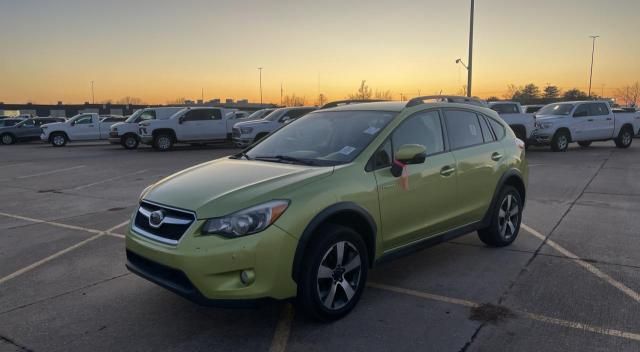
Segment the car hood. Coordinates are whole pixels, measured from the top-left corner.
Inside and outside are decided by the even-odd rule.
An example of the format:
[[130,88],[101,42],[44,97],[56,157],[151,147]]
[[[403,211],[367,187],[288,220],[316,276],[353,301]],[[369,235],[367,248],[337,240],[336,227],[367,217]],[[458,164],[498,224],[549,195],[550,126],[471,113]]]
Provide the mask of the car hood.
[[62,126],[66,124],[65,122],[54,122],[52,123],[44,124],[40,127],[45,127],[43,126],[50,127],[57,127]]
[[269,124],[273,123],[273,121],[265,120],[259,119],[261,120],[255,120],[239,122],[235,124],[234,123],[234,127],[248,127],[260,125]]
[[327,176],[333,172],[334,167],[315,167],[259,161],[242,160],[224,158],[197,165],[174,174],[150,186],[143,194],[143,199],[165,205],[195,211],[199,219],[221,216],[264,202],[274,199],[286,199],[288,192]]
[[118,122],[113,124],[109,127],[114,128],[114,127],[116,128],[120,126],[123,126],[128,124],[130,123],[124,122]]

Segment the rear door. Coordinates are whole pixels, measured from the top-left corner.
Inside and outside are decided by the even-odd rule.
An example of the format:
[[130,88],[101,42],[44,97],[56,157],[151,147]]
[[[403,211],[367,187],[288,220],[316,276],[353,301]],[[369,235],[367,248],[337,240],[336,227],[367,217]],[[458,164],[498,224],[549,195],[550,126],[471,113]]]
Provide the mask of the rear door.
[[[444,137],[442,116],[438,110],[418,112],[406,119],[392,134],[373,157],[374,171],[377,183],[382,221],[382,229],[385,250],[393,249],[420,239],[441,233],[454,225],[452,215],[456,206],[456,182],[455,161],[452,154],[447,150],[446,141]],[[406,165],[406,182],[403,183],[403,177],[394,177],[391,173],[390,168],[394,153],[404,144],[419,144],[425,146],[427,155],[426,161],[422,164]]]
[[592,125],[590,130],[592,135],[591,139],[595,140],[608,139],[613,136],[615,126],[615,122],[608,106],[604,103],[589,103],[589,119]]
[[[458,184],[457,191],[457,222],[459,226],[468,225],[481,220],[488,209],[499,179],[504,167],[504,148],[492,132],[487,134],[488,126],[486,118],[470,110],[458,109],[444,109],[447,134],[454,158]],[[501,124],[495,121],[493,122],[502,128]],[[500,131],[503,139],[505,131]]]

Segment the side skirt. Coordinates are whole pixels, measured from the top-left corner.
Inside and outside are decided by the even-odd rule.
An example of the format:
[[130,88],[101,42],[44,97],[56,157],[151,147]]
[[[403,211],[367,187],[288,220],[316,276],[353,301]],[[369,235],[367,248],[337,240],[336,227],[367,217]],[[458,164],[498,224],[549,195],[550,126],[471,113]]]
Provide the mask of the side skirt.
[[382,263],[419,251],[462,236],[487,226],[482,221],[478,221],[443,233],[420,240],[415,241],[406,245],[385,252],[381,257],[376,260],[376,265]]

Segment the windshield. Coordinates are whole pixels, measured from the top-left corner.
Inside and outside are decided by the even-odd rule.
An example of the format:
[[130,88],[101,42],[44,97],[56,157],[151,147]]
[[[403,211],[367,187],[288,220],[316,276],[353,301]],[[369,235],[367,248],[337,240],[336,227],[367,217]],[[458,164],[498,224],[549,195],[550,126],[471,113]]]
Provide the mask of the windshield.
[[375,137],[392,119],[397,113],[377,111],[345,111],[329,112],[325,111],[309,114],[278,130],[244,154],[250,159],[271,159],[267,161],[293,162],[300,161],[304,164],[315,165],[335,165],[351,162]]
[[247,117],[249,119],[259,119],[267,115],[271,110],[263,109],[256,111]]
[[137,110],[130,116],[124,121],[128,123],[133,123],[142,112],[144,110],[140,109],[138,110]]
[[559,104],[551,104],[546,106],[539,110],[537,115],[569,115],[571,112],[574,106],[573,104],[561,103],[557,103]]
[[281,109],[277,109],[270,113],[262,119],[272,121],[276,121],[282,116],[282,112],[286,110],[283,108]]

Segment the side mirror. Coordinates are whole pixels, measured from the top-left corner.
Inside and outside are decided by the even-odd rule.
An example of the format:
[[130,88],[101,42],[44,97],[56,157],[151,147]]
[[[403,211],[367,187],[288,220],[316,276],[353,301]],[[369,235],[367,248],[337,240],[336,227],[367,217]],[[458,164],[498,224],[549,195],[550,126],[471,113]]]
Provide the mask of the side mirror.
[[73,122],[70,122],[70,126],[74,126],[75,125],[75,121],[71,121]]
[[402,164],[406,165],[417,164],[421,164],[425,162],[426,158],[426,150],[425,146],[417,144],[405,144],[400,147],[396,153],[394,162],[392,163],[391,172],[393,176],[397,177],[401,176],[403,167]]

